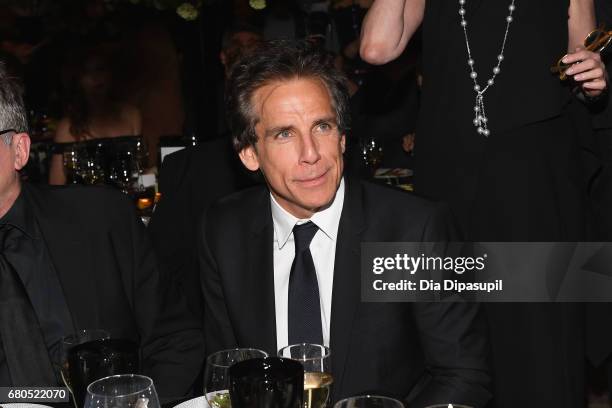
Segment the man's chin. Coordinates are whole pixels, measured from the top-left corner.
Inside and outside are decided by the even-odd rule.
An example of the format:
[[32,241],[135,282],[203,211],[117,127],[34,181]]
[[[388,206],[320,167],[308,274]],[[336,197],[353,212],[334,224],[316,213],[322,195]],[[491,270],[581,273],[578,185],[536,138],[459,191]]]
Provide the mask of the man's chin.
[[321,211],[329,207],[333,203],[335,196],[336,190],[328,189],[320,193],[317,197],[312,197],[312,191],[311,194],[311,199],[305,203],[305,207],[311,209],[312,213]]

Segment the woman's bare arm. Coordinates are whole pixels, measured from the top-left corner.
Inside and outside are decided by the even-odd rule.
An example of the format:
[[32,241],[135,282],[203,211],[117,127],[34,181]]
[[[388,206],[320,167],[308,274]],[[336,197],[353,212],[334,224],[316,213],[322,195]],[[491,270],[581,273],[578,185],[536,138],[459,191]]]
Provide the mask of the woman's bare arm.
[[425,8],[425,0],[376,0],[371,7],[366,16],[362,25],[360,52],[362,58],[369,63],[379,65],[384,64],[396,58],[402,53],[410,39],[422,22]]
[[599,53],[590,51],[584,49],[584,39],[590,32],[596,28],[596,21],[593,0],[570,0],[568,27],[568,54],[563,58],[563,62],[572,65],[566,72],[581,88],[583,93],[590,97],[599,97],[607,87],[607,77],[605,64],[602,61]]

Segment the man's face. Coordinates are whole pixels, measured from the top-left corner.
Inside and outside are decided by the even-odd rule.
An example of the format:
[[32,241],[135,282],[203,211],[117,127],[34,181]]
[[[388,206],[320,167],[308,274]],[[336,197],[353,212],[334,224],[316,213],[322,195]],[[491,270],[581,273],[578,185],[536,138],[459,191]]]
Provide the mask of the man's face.
[[332,107],[329,92],[320,80],[308,78],[297,78],[291,80],[271,83],[256,90],[251,101],[258,121],[255,127],[258,140],[255,147],[250,146],[240,151],[240,157],[245,166],[253,171],[260,169],[265,176],[268,186],[278,203],[291,214],[299,218],[309,218],[316,212],[326,207],[333,201],[343,173],[343,154],[345,147],[345,136],[339,133],[336,121],[336,113]]
[[236,61],[240,59],[244,54],[252,50],[260,44],[262,40],[262,36],[254,32],[244,31],[240,31],[233,34],[231,38],[230,43],[225,49],[221,51],[220,56],[221,63],[224,65],[227,76],[230,69]]
[[21,133],[12,135],[12,143],[8,146],[4,141],[4,135],[0,136],[0,218],[8,211],[19,194],[20,190],[19,177],[18,170],[24,167],[27,162],[29,155],[30,140],[28,135],[24,133]]

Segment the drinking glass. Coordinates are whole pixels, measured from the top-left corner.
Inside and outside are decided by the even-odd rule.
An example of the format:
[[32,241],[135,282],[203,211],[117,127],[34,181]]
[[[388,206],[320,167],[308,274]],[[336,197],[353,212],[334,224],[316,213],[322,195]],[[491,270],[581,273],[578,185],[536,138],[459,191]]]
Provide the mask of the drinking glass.
[[374,173],[379,166],[381,165],[383,157],[383,150],[381,142],[377,138],[373,137],[369,137],[360,140],[361,150],[363,159],[366,167]]
[[63,365],[62,376],[72,395],[74,404],[78,408],[82,407],[85,399],[87,386],[92,382],[101,378],[113,375],[139,373],[139,349],[137,344],[129,340],[119,339],[111,339],[107,337],[83,342],[66,349],[65,356],[66,361]]
[[73,334],[62,337],[61,352],[61,367],[60,371],[62,379],[69,391],[74,396],[70,380],[69,373],[68,352],[74,347],[81,344],[97,340],[105,340],[110,338],[110,334],[108,331],[101,329],[81,329],[83,330],[78,330]]
[[303,403],[304,372],[301,364],[293,360],[276,357],[250,359],[236,363],[229,369],[230,383],[229,390],[232,408],[301,408]]
[[290,345],[279,350],[278,356],[291,359],[300,362],[304,368],[304,389],[303,404],[304,408],[324,408],[328,405],[333,378],[331,372],[331,353],[329,348],[319,344],[315,344],[301,343],[303,344]]
[[359,396],[347,398],[337,402],[334,406],[334,408],[403,408],[404,406],[401,402],[395,399],[387,397],[371,395],[366,395],[362,396]]
[[63,157],[63,163],[64,169],[66,176],[67,184],[74,184],[78,183],[77,176],[77,171],[79,163],[79,152],[75,145],[73,145],[69,148],[68,148],[62,153]]
[[230,386],[229,371],[230,367],[235,363],[255,358],[263,358],[268,357],[267,353],[261,350],[250,348],[238,348],[234,349],[219,351],[211,355],[206,359],[204,390],[205,396],[208,403],[212,408],[230,408],[229,393],[229,384]]
[[152,379],[148,377],[134,374],[125,374],[106,377],[93,382],[87,387],[87,396],[83,408],[160,408],[160,404]]
[[103,183],[104,179],[104,172],[99,162],[95,156],[93,157],[87,156],[82,159],[79,165],[78,171],[78,175],[83,184],[88,185],[94,185],[98,184]]
[[119,155],[109,164],[109,181],[117,187],[123,192],[127,194],[132,194],[133,192],[138,186],[139,167],[135,157],[129,152]]

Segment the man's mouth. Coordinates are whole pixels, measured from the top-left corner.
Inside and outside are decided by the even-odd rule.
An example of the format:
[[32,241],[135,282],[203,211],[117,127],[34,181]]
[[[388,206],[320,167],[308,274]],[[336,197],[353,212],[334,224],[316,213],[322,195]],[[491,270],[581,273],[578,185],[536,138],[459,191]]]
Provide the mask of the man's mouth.
[[308,187],[312,187],[317,186],[323,183],[327,174],[329,171],[329,169],[326,169],[325,171],[314,176],[310,176],[302,178],[296,180],[296,182],[303,186]]

